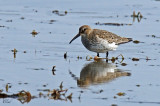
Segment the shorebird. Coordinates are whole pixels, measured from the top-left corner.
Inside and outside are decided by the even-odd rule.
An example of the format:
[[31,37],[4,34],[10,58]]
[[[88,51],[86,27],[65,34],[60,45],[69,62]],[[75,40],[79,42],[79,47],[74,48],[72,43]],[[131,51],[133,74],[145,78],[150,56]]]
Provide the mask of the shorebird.
[[106,58],[108,58],[108,51],[112,51],[117,49],[118,45],[132,41],[132,38],[127,38],[119,36],[111,32],[104,30],[97,29],[93,29],[89,26],[88,25],[84,25],[80,27],[79,30],[78,34],[74,37],[73,38],[69,43],[70,45],[71,43],[71,42],[80,36],[81,36],[81,39],[82,43],[89,51],[96,52],[98,57],[99,57],[99,53],[106,53]]

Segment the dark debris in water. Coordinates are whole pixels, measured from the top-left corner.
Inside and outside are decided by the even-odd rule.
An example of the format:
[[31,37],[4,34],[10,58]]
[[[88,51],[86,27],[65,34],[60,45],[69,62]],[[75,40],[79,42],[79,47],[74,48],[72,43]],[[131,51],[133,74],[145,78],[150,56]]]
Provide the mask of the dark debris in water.
[[77,56],[78,61],[79,59],[83,59],[82,58],[81,56]]
[[12,22],[14,20],[8,20],[5,22]]
[[120,92],[116,94],[119,96],[125,96],[126,94],[124,92]]
[[9,83],[7,83],[5,89],[6,87],[6,92],[10,91],[9,90],[10,87],[11,89],[12,85]]
[[125,101],[128,102],[133,103],[146,104],[160,104],[160,102],[155,102],[143,101]]
[[95,25],[106,25],[117,26],[121,26],[128,25],[129,26],[133,24],[120,23],[104,23],[96,22]]
[[63,88],[63,81],[62,81],[59,87],[62,91]]
[[134,57],[132,58],[128,58],[131,59],[133,61],[139,61],[141,59],[148,61],[151,60],[157,60],[155,59],[150,59],[147,55],[146,58],[138,58]]
[[30,102],[32,98],[33,98],[35,97],[31,96],[31,93],[27,91],[21,90],[23,91],[18,92],[20,93],[12,94],[8,94],[0,92],[0,98],[11,98],[16,99],[22,103],[22,104]]
[[128,65],[125,63],[120,64],[123,66],[124,66]]
[[22,85],[22,84],[26,85],[29,83],[27,82],[24,83],[20,82],[17,84]]
[[[134,13],[130,16],[133,17],[133,23],[135,21],[135,17],[139,23],[143,17],[144,16],[140,13],[142,12],[138,12],[136,15],[135,11],[132,12]],[[146,19],[145,17],[144,19]]]
[[102,90],[94,91],[91,93],[98,94],[99,94],[103,92],[105,90],[100,89]]
[[67,57],[67,53],[68,52],[64,53],[64,59],[68,58]]
[[0,27],[6,27],[4,25],[0,25]]
[[139,61],[139,58],[132,58],[132,61]]
[[63,89],[63,84],[62,86],[63,82],[62,81],[59,87],[59,89],[48,90],[47,92],[49,93],[45,94],[44,94],[40,92],[39,94],[42,98],[42,96],[47,97],[50,99],[57,100],[65,101],[70,100],[68,101],[72,102],[72,97],[73,93],[70,93],[67,97],[66,94],[68,90],[69,89]]
[[158,38],[160,38],[160,36],[154,35],[155,34],[151,35],[146,35],[146,37]]
[[67,15],[68,12],[67,11],[61,12],[58,10],[54,10],[51,12],[59,16],[63,16]]
[[19,18],[23,20],[26,18],[24,17]]
[[49,24],[52,24],[57,21],[52,19],[50,21],[49,19]]
[[111,106],[119,106],[116,104],[111,104]]
[[[116,60],[119,61],[119,59],[121,59],[120,63],[122,63],[124,59],[123,55],[121,54],[116,57],[112,57],[112,59],[110,59],[112,62],[113,64]],[[119,58],[120,56],[121,58]]]
[[35,68],[32,70],[46,70],[43,68]]
[[103,97],[101,98],[94,98],[96,99],[107,100],[109,98]]
[[33,9],[33,11],[37,13],[38,11],[39,10]]
[[52,70],[52,74],[55,75],[56,68],[55,70],[55,67],[57,66],[53,66]]
[[15,49],[11,50],[13,52],[14,56],[14,58],[16,58],[16,54],[18,51],[18,50],[14,48]]
[[141,42],[137,40],[135,40],[134,39],[133,43],[137,44]]
[[135,86],[140,87],[140,85],[138,84]]
[[4,81],[4,79],[0,79],[0,81]]
[[[121,54],[116,57],[112,57],[111,59],[107,58],[104,58],[96,56],[93,58],[93,57],[88,55],[87,57],[86,55],[86,60],[88,61],[92,61],[92,59],[97,62],[102,60],[105,59],[107,60],[105,61],[111,61],[113,63],[116,61],[121,62],[119,63],[123,62],[124,58],[122,54]],[[119,58],[120,57],[122,58]]]
[[115,99],[117,99],[117,96],[112,97]]
[[[49,89],[37,89],[37,91],[40,91],[39,94],[38,94],[40,98],[42,97],[55,100],[67,101],[68,99],[71,103],[72,101],[72,97],[73,93],[71,93],[68,95],[67,93],[68,89],[63,89],[63,82],[62,82],[59,87],[58,89],[51,89],[53,90]],[[5,90],[1,89],[0,90],[0,99],[3,98],[1,99],[9,98],[16,99],[22,103],[23,104],[25,103],[29,103],[32,99],[37,98],[39,97],[36,96],[32,96],[30,92],[28,91],[23,90],[17,93],[10,94],[12,93],[10,92],[9,94],[5,93],[2,92]],[[9,86],[7,83],[6,88],[7,91],[9,87]],[[48,92],[46,93],[41,93],[43,92]],[[8,102],[9,103],[12,101]],[[46,88],[46,85],[45,86]]]
[[40,32],[36,32],[34,29],[31,33],[34,38],[35,36],[36,35]]
[[131,16],[132,17],[138,17],[142,18],[143,17],[140,11],[139,13],[138,11],[137,15],[134,10],[133,13]]
[[147,55],[146,57],[146,61],[151,60]]
[[37,91],[49,92],[51,90],[49,89],[37,89]]
[[18,51],[18,50],[14,48],[15,49],[11,50],[13,53],[17,53]]

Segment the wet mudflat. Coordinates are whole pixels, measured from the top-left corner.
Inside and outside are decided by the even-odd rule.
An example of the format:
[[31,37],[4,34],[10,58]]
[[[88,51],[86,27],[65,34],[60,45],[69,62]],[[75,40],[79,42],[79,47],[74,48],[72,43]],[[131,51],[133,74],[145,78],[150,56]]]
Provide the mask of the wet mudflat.
[[[156,0],[139,0],[123,0],[119,1],[113,0],[101,1],[77,1],[71,0],[67,1],[63,0],[59,1],[47,0],[48,1],[38,0],[13,0],[1,0],[0,7],[0,104],[4,106],[22,105],[22,104],[31,106],[36,105],[40,106],[47,105],[64,105],[68,106],[72,105],[81,106],[81,105],[85,106],[92,105],[115,106],[119,105],[132,106],[138,105],[142,106],[159,105],[160,74],[160,48],[160,32],[159,28],[160,22],[160,18],[159,9],[160,1]],[[133,38],[134,41],[120,46],[116,51],[109,52],[109,60],[107,64],[105,60],[93,59],[96,55],[96,54],[85,49],[81,42],[80,38],[76,40],[70,45],[69,42],[78,32],[79,27],[85,24],[89,25],[94,28],[107,30],[124,37]],[[100,54],[100,57],[105,57],[105,54]]]

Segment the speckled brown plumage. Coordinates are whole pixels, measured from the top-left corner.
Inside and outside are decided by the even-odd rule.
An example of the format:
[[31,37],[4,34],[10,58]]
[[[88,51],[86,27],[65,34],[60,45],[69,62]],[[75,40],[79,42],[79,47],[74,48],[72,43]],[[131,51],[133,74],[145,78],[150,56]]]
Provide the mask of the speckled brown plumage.
[[98,37],[106,40],[110,43],[116,42],[114,43],[118,44],[126,43],[132,40],[129,38],[122,37],[115,34],[111,32],[105,30],[93,29],[91,33],[89,34],[94,35]]
[[84,25],[80,27],[79,30],[78,34],[70,41],[70,43],[74,40],[80,36],[81,36],[81,40],[83,45],[89,50],[97,53],[97,56],[99,56],[99,53],[106,53],[106,57],[108,57],[108,51],[115,50],[117,49],[115,48],[117,48],[119,44],[126,43],[132,41],[132,39],[131,38],[127,38],[119,36],[111,32],[104,30],[97,29],[93,29],[89,26],[88,25]]

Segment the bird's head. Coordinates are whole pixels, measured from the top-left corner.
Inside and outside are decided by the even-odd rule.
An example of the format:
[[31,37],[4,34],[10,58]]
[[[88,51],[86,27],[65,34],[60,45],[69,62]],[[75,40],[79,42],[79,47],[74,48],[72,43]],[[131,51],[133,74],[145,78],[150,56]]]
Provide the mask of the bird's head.
[[78,34],[69,42],[69,44],[74,40],[80,36],[85,36],[89,35],[92,29],[91,30],[90,26],[86,25],[84,25],[80,27],[79,30]]

